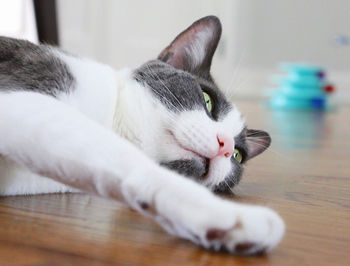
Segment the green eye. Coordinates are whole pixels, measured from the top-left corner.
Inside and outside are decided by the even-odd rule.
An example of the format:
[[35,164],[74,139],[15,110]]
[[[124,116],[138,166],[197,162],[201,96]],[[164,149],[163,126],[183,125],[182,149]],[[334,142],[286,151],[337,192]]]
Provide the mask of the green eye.
[[232,155],[235,160],[239,163],[241,163],[243,158],[241,153],[238,149],[234,149],[234,151],[233,155]]
[[213,106],[211,97],[205,92],[203,92],[204,99],[205,101],[206,107],[209,113],[213,112],[212,111]]

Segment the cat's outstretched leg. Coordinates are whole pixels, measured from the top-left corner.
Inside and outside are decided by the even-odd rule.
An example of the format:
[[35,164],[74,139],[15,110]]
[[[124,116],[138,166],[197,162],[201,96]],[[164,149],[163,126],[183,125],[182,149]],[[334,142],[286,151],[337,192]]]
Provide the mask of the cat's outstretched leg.
[[125,199],[132,207],[153,218],[171,234],[190,240],[207,248],[215,250],[225,250],[233,253],[246,255],[260,253],[270,250],[280,241],[284,233],[284,223],[275,212],[268,208],[235,203],[219,198],[205,188],[166,169],[141,169],[133,172],[122,184],[122,192]]
[[82,190],[94,193],[106,197],[123,200],[142,213],[154,219],[169,232],[177,236],[190,240],[207,248],[224,249],[234,253],[251,254],[271,249],[278,243],[284,232],[284,224],[277,214],[270,209],[239,204],[218,198],[205,188],[177,174],[161,168],[130,143],[92,121],[74,109],[50,97],[34,93],[22,92],[0,94],[0,153],[35,172]]

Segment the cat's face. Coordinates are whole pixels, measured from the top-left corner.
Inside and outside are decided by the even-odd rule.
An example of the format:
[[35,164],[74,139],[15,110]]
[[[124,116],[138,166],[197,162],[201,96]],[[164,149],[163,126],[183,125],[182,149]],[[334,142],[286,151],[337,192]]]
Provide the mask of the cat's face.
[[217,191],[224,191],[228,190],[238,183],[242,175],[244,162],[262,152],[269,146],[271,140],[266,132],[247,129],[240,113],[235,106],[228,101],[216,85],[210,74],[210,65],[221,34],[221,26],[219,20],[215,17],[211,16],[200,19],[183,32],[162,52],[157,60],[149,61],[135,71],[135,79],[145,85],[151,91],[155,106],[159,105],[157,116],[160,126],[152,142],[157,144],[153,151],[153,156],[162,165],[194,179]]

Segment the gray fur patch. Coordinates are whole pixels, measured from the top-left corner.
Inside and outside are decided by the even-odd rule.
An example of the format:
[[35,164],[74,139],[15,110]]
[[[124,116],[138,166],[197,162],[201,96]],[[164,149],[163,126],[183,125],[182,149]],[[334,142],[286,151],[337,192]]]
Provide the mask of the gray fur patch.
[[140,82],[147,84],[155,96],[170,110],[174,112],[180,112],[183,110],[189,110],[202,109],[206,110],[203,95],[203,91],[207,92],[211,96],[214,106],[212,113],[207,115],[218,121],[221,117],[225,116],[232,107],[214,83],[211,78],[205,79],[175,68],[170,65],[159,60],[151,60],[135,70],[135,79]]
[[164,162],[160,164],[166,167],[171,170],[174,170],[180,174],[190,178],[194,178],[195,180],[199,180],[206,174],[208,169],[201,164],[201,163],[194,159],[190,160],[189,159],[185,160],[176,160],[168,162]]
[[60,93],[68,93],[74,86],[74,79],[66,64],[61,60],[52,52],[53,48],[49,46],[41,45],[36,45],[24,40],[20,40],[4,37],[0,37],[0,91],[15,91],[19,90],[32,91],[54,96],[56,96]]

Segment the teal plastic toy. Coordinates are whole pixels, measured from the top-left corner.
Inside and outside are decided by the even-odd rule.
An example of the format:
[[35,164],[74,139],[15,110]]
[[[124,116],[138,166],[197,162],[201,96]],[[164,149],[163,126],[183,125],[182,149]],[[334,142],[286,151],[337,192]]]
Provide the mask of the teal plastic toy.
[[270,99],[269,106],[276,109],[329,109],[330,105],[328,99],[328,95],[334,92],[334,87],[327,82],[325,72],[322,67],[305,64],[281,64],[280,69],[286,72],[285,76],[273,78],[274,80],[279,86]]

